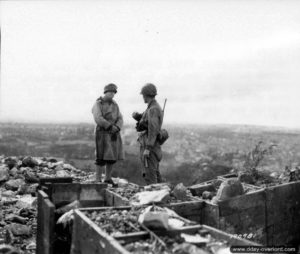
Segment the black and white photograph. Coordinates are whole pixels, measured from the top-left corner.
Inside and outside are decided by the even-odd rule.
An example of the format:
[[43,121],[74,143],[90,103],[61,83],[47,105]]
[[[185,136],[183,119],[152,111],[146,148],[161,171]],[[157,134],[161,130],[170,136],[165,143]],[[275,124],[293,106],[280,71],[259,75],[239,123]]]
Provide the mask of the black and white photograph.
[[0,0],[0,254],[214,254],[249,253],[300,254],[300,1],[294,0],[63,0]]

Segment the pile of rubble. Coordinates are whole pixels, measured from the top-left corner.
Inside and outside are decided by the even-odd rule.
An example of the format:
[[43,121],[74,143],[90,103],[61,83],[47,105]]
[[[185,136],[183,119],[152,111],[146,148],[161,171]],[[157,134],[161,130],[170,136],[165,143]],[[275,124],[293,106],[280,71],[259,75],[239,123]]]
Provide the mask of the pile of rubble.
[[[36,191],[39,184],[39,179],[43,178],[62,177],[71,177],[76,181],[84,181],[88,179],[90,175],[73,167],[72,165],[59,161],[54,158],[47,158],[19,157],[8,157],[0,156],[0,243],[0,253],[35,253],[36,247],[36,233],[37,225],[36,221],[37,215],[37,202]],[[13,251],[11,245],[19,249]]]
[[[145,186],[139,186],[135,184],[131,183],[127,183],[126,185],[115,188],[108,188],[113,192],[128,200],[129,204],[134,205],[145,205],[155,203],[179,203],[189,201],[198,201],[199,199],[193,196],[189,190],[181,183],[174,186],[168,183],[163,183],[153,184]],[[118,183],[118,178],[114,180]],[[120,181],[125,179],[119,179]]]

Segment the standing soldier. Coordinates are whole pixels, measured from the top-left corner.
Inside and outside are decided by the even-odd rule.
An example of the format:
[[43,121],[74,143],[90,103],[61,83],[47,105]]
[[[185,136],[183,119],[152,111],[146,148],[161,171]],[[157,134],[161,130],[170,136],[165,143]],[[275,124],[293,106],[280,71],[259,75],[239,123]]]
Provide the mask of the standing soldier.
[[141,93],[143,97],[145,103],[148,104],[147,108],[145,112],[141,114],[136,112],[133,113],[132,116],[137,122],[136,128],[139,133],[139,137],[138,140],[140,144],[140,158],[143,164],[143,176],[145,180],[146,184],[150,184],[157,183],[161,182],[161,176],[159,170],[159,163],[162,159],[162,155],[161,146],[158,140],[158,136],[160,132],[162,124],[163,118],[163,114],[162,110],[160,106],[155,99],[156,94],[157,96],[157,91],[156,87],[152,84],[148,83],[142,88]]
[[114,188],[118,185],[112,181],[111,176],[113,168],[113,164],[118,160],[123,160],[124,158],[123,147],[121,138],[120,131],[123,125],[123,118],[117,103],[113,99],[117,91],[117,86],[114,84],[109,84],[104,87],[104,96],[97,99],[92,109],[92,113],[96,124],[95,132],[96,140],[96,181],[101,181],[101,175],[105,166],[105,177],[104,182],[113,185]]

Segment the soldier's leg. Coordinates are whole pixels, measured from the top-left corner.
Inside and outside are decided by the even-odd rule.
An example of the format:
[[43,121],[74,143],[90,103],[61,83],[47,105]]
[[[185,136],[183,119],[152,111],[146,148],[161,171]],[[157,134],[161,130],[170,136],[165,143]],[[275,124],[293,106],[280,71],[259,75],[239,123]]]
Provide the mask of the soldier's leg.
[[100,135],[98,131],[96,131],[95,141],[96,145],[95,154],[96,157],[95,162],[96,167],[95,172],[95,180],[101,182],[102,174],[104,171],[105,162],[103,160],[103,155],[101,151],[102,149],[103,143],[102,139],[103,139],[101,135]]
[[108,162],[106,163],[105,172],[105,180],[111,180],[112,175],[113,167],[114,162]]
[[96,160],[96,167],[95,172],[96,170],[95,175],[95,180],[101,182],[102,174],[104,172],[104,168],[105,164],[102,160]]
[[114,187],[118,187],[118,183],[117,185],[112,179],[113,164],[117,161],[106,161],[105,176],[104,183],[111,184],[113,188]]
[[150,155],[147,160],[148,167],[145,167],[145,180],[147,184],[153,184],[158,183],[157,178],[157,172],[158,162],[153,152],[150,152]]
[[163,182],[162,177],[159,170],[159,162],[156,170],[157,179],[157,183],[162,183]]

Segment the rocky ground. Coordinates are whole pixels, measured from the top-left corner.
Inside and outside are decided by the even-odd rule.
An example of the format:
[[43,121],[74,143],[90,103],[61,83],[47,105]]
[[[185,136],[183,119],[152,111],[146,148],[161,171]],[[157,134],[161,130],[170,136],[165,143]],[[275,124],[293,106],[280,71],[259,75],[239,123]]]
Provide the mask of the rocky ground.
[[36,249],[37,213],[37,203],[36,190],[39,184],[39,179],[47,177],[72,177],[76,181],[84,181],[88,179],[90,175],[73,167],[72,165],[59,161],[54,158],[47,158],[19,157],[8,157],[0,156],[0,244],[0,253],[11,253],[28,254],[35,253]]

